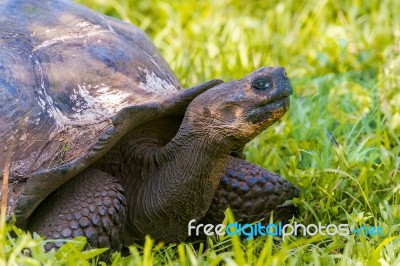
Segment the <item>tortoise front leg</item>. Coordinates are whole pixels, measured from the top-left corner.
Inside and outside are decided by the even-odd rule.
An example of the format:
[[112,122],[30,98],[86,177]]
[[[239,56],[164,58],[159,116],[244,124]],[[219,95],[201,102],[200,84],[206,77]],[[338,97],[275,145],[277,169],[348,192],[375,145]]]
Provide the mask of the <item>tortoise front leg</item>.
[[[28,225],[28,229],[45,236],[49,239],[66,239],[78,236],[86,236],[90,247],[110,247],[115,250],[120,250],[122,246],[122,226],[124,221],[126,209],[126,202],[123,189],[116,178],[104,172],[94,169],[87,169],[61,187],[46,199],[38,208],[33,215]],[[47,243],[45,247],[48,250],[54,247],[59,247],[63,242],[57,243]]]
[[296,213],[297,209],[291,204],[285,204],[285,202],[299,196],[299,189],[292,185],[289,181],[274,173],[268,171],[256,165],[239,158],[233,157],[229,157],[227,162],[218,188],[214,196],[210,207],[202,222],[203,223],[219,224],[223,221],[226,208],[230,207],[235,216],[236,220],[246,223],[252,223],[262,219],[268,222],[271,211],[274,211],[274,219],[284,221],[289,219]]

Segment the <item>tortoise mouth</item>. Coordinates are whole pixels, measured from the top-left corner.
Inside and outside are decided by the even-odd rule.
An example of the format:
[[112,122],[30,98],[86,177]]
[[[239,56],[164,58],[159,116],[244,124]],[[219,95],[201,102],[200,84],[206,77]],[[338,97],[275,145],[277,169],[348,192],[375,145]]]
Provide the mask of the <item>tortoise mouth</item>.
[[246,121],[254,124],[265,123],[269,125],[276,121],[280,118],[286,113],[289,108],[290,104],[290,100],[289,96],[284,95],[277,99],[263,103],[251,110],[246,117]]

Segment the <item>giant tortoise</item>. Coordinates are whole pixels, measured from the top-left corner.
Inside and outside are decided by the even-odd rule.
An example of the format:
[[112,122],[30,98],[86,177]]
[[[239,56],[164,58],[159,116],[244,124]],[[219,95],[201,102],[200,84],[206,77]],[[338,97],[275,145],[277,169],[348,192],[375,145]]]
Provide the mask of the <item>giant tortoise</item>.
[[296,208],[287,201],[298,195],[298,189],[281,177],[246,161],[234,154],[261,132],[285,114],[289,107],[289,96],[293,93],[290,82],[283,67],[263,67],[238,80],[226,82],[213,80],[186,90],[182,89],[178,80],[144,32],[133,25],[94,12],[73,2],[61,0],[0,1],[0,169],[2,176],[9,170],[8,216],[15,215],[18,226],[54,239],[70,238],[81,235],[86,236],[91,246],[108,246],[118,249],[135,241],[139,242],[148,234],[158,241],[172,242],[185,240],[188,236],[187,225],[191,220],[221,223],[225,208],[230,206],[239,221],[252,222],[269,217],[273,210],[276,218],[286,219],[294,214]]

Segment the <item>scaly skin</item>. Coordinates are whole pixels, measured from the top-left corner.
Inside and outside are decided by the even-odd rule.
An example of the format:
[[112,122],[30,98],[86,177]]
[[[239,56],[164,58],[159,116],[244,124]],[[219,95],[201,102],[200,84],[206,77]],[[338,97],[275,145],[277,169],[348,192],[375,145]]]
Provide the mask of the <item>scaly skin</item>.
[[[94,169],[87,169],[76,178],[72,180],[49,197],[32,219],[29,226],[31,230],[46,236],[50,239],[66,239],[78,236],[86,236],[88,240],[88,247],[108,246],[116,250],[121,250],[123,239],[123,232],[122,228],[126,213],[126,202],[123,190],[117,179],[101,171]],[[254,164],[235,157],[229,157],[218,187],[206,216],[202,219],[201,223],[220,224],[224,218],[224,210],[230,206],[237,220],[243,223],[252,223],[262,219],[268,222],[270,213],[274,210],[274,216],[282,220],[288,220],[295,214],[296,208],[292,205],[284,205],[285,201],[298,196],[300,191],[286,180],[276,174],[265,170]],[[49,242],[45,245],[47,250],[60,246],[62,242],[53,243]],[[57,206],[62,206],[61,212]]]
[[[120,250],[122,246],[123,231],[122,230],[126,213],[126,201],[123,190],[117,179],[106,173],[98,170],[89,168],[63,186],[46,199],[32,218],[28,226],[29,229],[47,237],[49,239],[68,239],[79,236],[86,236],[88,241],[88,247],[110,247],[115,250]],[[48,242],[45,247],[48,250],[54,247],[59,247],[63,242],[52,243]]]
[[224,218],[224,209],[230,207],[234,214],[235,219],[243,223],[252,223],[264,219],[264,222],[268,222],[271,211],[274,211],[274,218],[284,221],[290,219],[297,211],[295,207],[291,204],[283,204],[287,201],[299,196],[299,189],[277,174],[270,172],[256,165],[239,158],[234,157],[230,157],[226,165],[218,188],[216,191],[210,207],[202,223],[218,224],[222,222]]

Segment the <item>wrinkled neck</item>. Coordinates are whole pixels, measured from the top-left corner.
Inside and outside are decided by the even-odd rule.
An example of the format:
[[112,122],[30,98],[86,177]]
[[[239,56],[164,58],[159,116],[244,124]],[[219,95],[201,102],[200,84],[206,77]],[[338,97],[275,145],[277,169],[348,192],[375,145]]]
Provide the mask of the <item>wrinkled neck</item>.
[[[190,130],[186,127],[181,127],[175,137],[163,147],[151,149],[143,152],[152,162],[152,166],[142,170],[142,182],[131,197],[131,204],[135,205],[135,209],[129,214],[131,226],[137,236],[142,237],[149,233],[157,238],[167,241],[184,240],[187,236],[187,223],[192,219],[199,219],[204,216],[210,205],[216,189],[219,184],[222,171],[230,153],[230,147],[223,140],[208,136],[200,130]],[[152,226],[153,219],[159,222],[158,226]]]
[[184,127],[181,127],[177,134],[172,140],[159,150],[158,155],[167,159],[170,159],[182,156],[182,159],[192,166],[201,165],[203,160],[213,160],[224,155],[229,155],[231,148],[229,144],[222,138],[217,136],[208,135],[207,132],[200,130],[190,130]]
[[207,210],[216,189],[220,181],[222,171],[231,151],[230,146],[223,139],[206,135],[204,131],[200,130],[190,130],[186,127],[181,127],[175,137],[163,147],[158,150],[155,154],[155,159],[158,163],[159,171],[159,175],[154,180],[159,184],[160,190],[166,193],[164,198],[171,199],[172,204],[176,199],[180,201],[196,202],[199,210],[188,211],[188,218],[197,218],[201,216],[203,211]]

